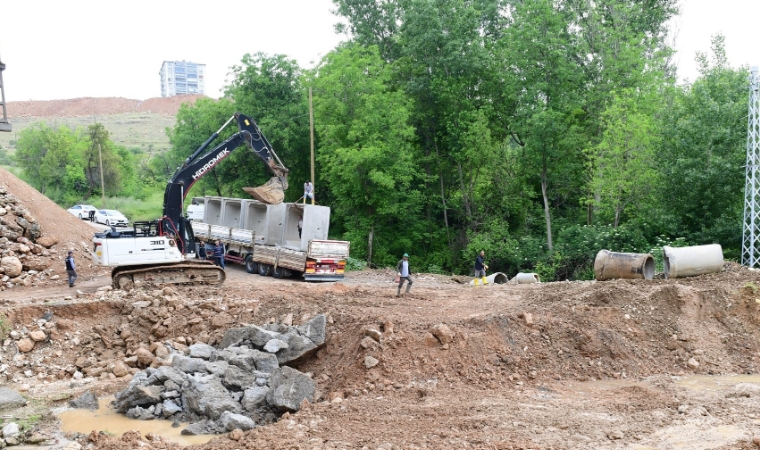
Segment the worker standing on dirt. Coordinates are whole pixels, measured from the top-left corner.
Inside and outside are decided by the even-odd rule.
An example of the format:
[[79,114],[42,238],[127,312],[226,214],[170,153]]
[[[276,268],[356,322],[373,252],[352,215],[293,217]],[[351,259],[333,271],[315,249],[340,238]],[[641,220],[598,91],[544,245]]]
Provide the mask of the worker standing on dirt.
[[486,270],[488,269],[488,265],[485,264],[485,254],[483,249],[476,258],[474,270],[475,272],[474,286],[478,286],[479,277],[483,285],[488,284],[486,278]]
[[408,262],[409,255],[405,252],[401,260],[397,263],[398,281],[397,297],[401,296],[401,289],[406,279],[407,285],[405,293],[409,293],[413,282],[412,278],[410,277],[409,260]]
[[66,260],[65,258],[65,263],[66,271],[68,276],[69,288],[73,287],[76,280],[78,276],[76,271],[76,267],[73,255],[73,251],[69,251]]
[[222,267],[220,268],[225,269],[224,252],[224,248],[221,241],[217,240],[213,251],[213,255],[217,266]]
[[89,220],[90,222],[94,222],[95,220],[95,210],[90,210],[88,214],[89,214]]

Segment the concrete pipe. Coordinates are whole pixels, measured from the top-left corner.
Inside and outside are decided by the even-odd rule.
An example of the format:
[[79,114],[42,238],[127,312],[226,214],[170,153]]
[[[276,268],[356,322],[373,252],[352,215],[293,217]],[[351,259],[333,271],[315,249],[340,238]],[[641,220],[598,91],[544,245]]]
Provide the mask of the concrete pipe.
[[[498,272],[486,277],[486,279],[489,284],[504,284],[508,282],[508,278],[506,274],[499,272]],[[471,280],[469,284],[474,286],[474,280]]]
[[723,267],[724,261],[721,245],[717,244],[676,248],[665,246],[663,248],[664,264],[664,272],[665,278],[677,278],[693,276],[721,271]]
[[525,284],[540,283],[540,278],[538,274],[534,273],[518,273],[514,279],[518,284]]
[[652,254],[647,254],[625,253],[611,252],[607,250],[601,250],[596,257],[594,266],[595,278],[600,281],[623,278],[628,279],[641,279],[652,280],[655,272],[655,264]]

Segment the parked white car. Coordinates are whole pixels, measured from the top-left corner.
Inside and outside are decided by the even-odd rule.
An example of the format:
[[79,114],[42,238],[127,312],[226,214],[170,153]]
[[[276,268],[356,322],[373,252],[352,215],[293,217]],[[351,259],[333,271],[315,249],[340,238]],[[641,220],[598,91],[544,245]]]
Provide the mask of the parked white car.
[[91,205],[78,204],[71,207],[67,211],[80,219],[85,219],[85,220],[89,219],[89,211],[97,211],[97,208]]
[[205,206],[205,198],[193,198],[191,204],[187,206],[187,219],[192,220],[202,221],[204,216]]
[[128,220],[123,214],[116,210],[98,210],[95,214],[95,221],[109,226],[128,226]]

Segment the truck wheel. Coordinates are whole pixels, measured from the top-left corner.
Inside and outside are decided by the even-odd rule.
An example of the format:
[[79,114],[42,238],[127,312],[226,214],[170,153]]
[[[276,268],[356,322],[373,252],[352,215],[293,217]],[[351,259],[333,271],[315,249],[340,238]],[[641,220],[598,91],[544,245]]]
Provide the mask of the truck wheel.
[[257,272],[258,270],[258,263],[254,262],[251,255],[247,255],[245,259],[245,267],[247,272],[252,274]]
[[272,266],[271,266],[267,264],[259,263],[258,266],[258,271],[259,275],[263,276],[267,276],[270,274]]
[[278,278],[278,279],[285,278],[290,275],[290,271],[281,267],[278,267],[273,270],[273,277]]

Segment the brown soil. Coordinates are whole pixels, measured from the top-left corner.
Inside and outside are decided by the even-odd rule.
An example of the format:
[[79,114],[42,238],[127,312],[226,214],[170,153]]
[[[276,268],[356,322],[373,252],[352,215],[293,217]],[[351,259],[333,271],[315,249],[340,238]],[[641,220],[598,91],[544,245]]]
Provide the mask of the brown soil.
[[[58,243],[54,248],[58,251],[61,261],[59,265],[51,267],[55,273],[65,278],[65,268],[63,260],[66,251],[73,249],[75,253],[75,260],[79,261],[78,272],[82,279],[94,274],[103,272],[103,268],[92,268],[90,262],[90,250],[95,229],[87,223],[70,214],[64,209],[32,187],[4,169],[0,167],[0,187],[5,187],[9,192],[19,199],[21,205],[28,210],[31,214],[42,225],[42,233],[57,238]],[[65,280],[61,279],[59,283],[64,284]],[[7,292],[2,295],[7,296],[11,292]]]
[[40,101],[20,101],[7,103],[7,112],[10,119],[32,117],[62,117],[107,115],[134,112],[154,113],[175,116],[182,103],[192,103],[196,100],[206,96],[197,94],[189,94],[165,98],[159,97],[148,99],[144,101],[131,99],[107,97],[103,98],[82,98],[62,100]]
[[[496,285],[474,288],[439,275],[417,275],[412,294],[398,299],[388,271],[351,272],[342,283],[314,284],[249,275],[241,266],[229,265],[227,282],[221,287],[187,286],[165,290],[107,291],[110,281],[106,274],[94,274],[79,298],[60,302],[61,286],[19,288],[0,308],[18,333],[39,328],[38,318],[52,312],[50,324],[43,324],[50,340],[38,342],[30,353],[18,354],[12,338],[0,349],[7,384],[50,406],[65,406],[64,400],[89,388],[102,395],[123,389],[131,375],[116,378],[110,368],[142,348],[163,343],[217,343],[227,329],[245,324],[279,321],[290,315],[296,325],[320,313],[328,314],[328,338],[324,348],[296,368],[313,376],[318,386],[317,400],[297,413],[284,415],[278,423],[247,432],[237,441],[223,435],[197,449],[600,449],[751,449],[753,435],[760,435],[760,377],[742,374],[758,374],[760,363],[760,273],[728,262],[721,273],[677,280],[543,283],[532,285]],[[129,433],[122,437],[96,432],[79,440],[95,449],[180,449],[158,437]],[[60,224],[60,232],[84,240],[90,230],[34,192],[27,192],[45,229]],[[368,327],[382,331],[381,343],[365,350],[360,344]],[[40,431],[54,437],[56,424],[54,418],[39,426]],[[758,389],[736,394],[740,382],[751,382]],[[443,323],[451,330],[434,338],[430,330]],[[90,382],[72,382],[72,374],[81,370]],[[367,355],[379,360],[377,367],[365,368]],[[20,198],[25,187],[8,186]]]

